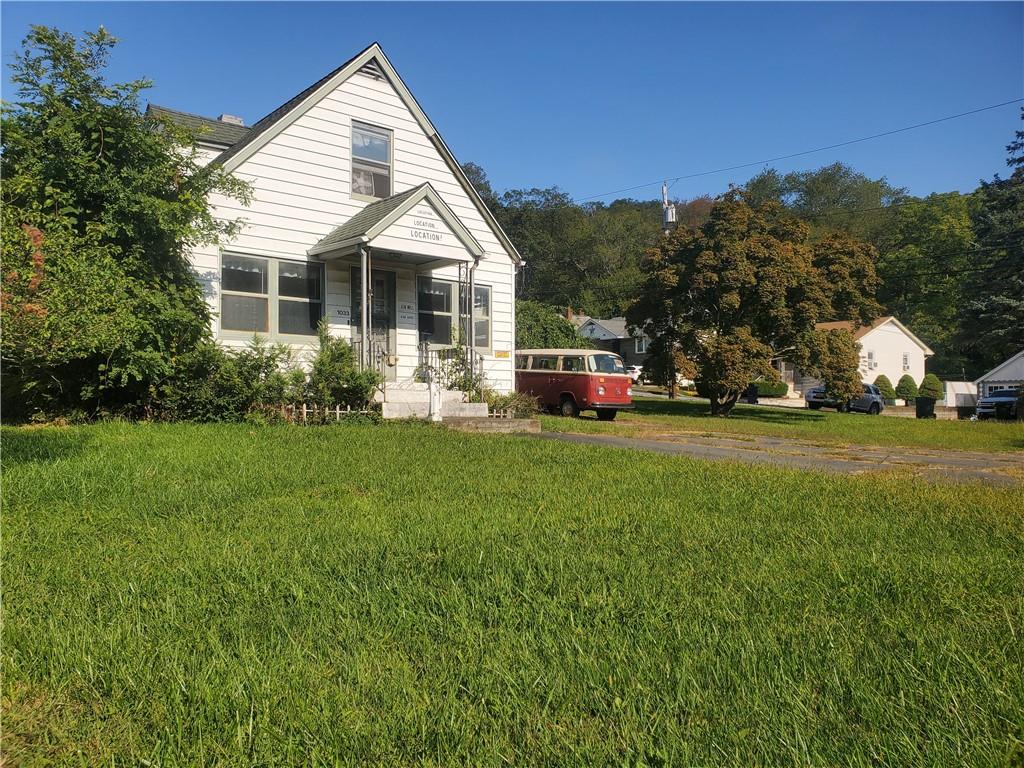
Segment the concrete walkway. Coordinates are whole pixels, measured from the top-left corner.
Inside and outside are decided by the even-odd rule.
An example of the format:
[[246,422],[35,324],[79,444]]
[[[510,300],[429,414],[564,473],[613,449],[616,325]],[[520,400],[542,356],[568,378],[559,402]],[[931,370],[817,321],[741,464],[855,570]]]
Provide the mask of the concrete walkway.
[[670,433],[656,435],[651,439],[609,435],[545,432],[539,438],[575,443],[636,449],[715,460],[733,460],[751,463],[854,474],[886,470],[910,471],[926,479],[941,479],[962,482],[975,481],[1012,486],[1024,483],[1024,453],[985,453],[954,451],[934,451],[920,448],[824,445],[785,438],[758,436],[716,436]]

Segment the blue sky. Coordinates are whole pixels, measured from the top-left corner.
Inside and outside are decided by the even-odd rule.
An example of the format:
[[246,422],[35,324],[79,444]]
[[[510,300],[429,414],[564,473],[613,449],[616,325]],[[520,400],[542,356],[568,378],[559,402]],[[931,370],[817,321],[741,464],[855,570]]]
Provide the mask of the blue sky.
[[[32,22],[79,32],[102,24],[121,39],[110,70],[116,80],[145,76],[156,82],[148,97],[155,103],[207,115],[238,114],[250,124],[375,40],[379,41],[459,159],[482,164],[497,189],[557,185],[580,198],[671,177],[749,162],[868,135],[1024,96],[1024,3],[565,4],[115,3],[2,3],[4,64]],[[839,160],[919,194],[975,187],[979,179],[1005,172],[1005,146],[1020,125],[1018,108],[1011,106],[918,130],[774,164],[780,171],[811,169]],[[756,167],[676,182],[671,193],[679,198],[718,193],[758,172]],[[647,199],[659,197],[659,183],[621,195]],[[5,76],[3,98],[13,95]]]

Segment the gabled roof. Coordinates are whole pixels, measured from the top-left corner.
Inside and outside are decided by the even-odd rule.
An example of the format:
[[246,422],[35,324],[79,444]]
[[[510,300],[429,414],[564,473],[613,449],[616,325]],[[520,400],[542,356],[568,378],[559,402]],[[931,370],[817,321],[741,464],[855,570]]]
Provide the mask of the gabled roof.
[[370,65],[387,79],[416,120],[482,216],[515,262],[522,263],[521,256],[468,179],[455,158],[378,44],[374,42],[361,52],[286,102],[256,123],[243,138],[212,161],[222,164],[224,170],[230,173],[304,113],[359,70]]
[[627,331],[627,323],[625,318],[620,316],[606,319],[588,318],[580,327],[589,323],[597,325],[617,338],[631,338],[631,334]]
[[405,192],[371,203],[343,224],[336,228],[308,251],[309,255],[317,255],[357,243],[371,241],[419,203],[425,201],[430,204],[467,250],[475,257],[481,257],[485,251],[480,244],[445,203],[429,183],[426,182]]
[[216,119],[171,109],[153,104],[148,104],[145,115],[160,119],[167,119],[175,123],[199,132],[198,142],[216,145],[223,147],[229,147],[243,139],[252,130],[248,127],[226,122]]
[[[1016,381],[1024,379],[1024,348],[1022,350],[1005,361],[987,373],[977,379],[974,383],[978,384],[984,381]],[[1006,378],[998,378],[1003,375]],[[1015,369],[1019,367],[1019,371]]]
[[853,336],[854,340],[858,340],[885,324],[892,323],[924,351],[925,356],[930,356],[935,353],[905,326],[893,316],[884,316],[876,320],[870,325],[861,325],[853,321],[841,321],[818,323],[814,327],[818,330],[849,330]]

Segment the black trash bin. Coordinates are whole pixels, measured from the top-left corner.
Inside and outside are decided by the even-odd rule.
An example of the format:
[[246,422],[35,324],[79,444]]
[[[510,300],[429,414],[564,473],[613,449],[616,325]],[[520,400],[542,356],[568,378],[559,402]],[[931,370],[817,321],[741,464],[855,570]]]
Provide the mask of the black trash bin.
[[754,405],[758,404],[759,387],[755,384],[751,383],[744,392],[743,396],[748,404]]
[[995,416],[997,420],[1011,420],[1013,417],[1014,403],[1010,402],[997,402],[995,408]]
[[916,415],[917,419],[932,419],[936,418],[935,411],[935,407],[936,399],[932,398],[918,396],[915,401]]

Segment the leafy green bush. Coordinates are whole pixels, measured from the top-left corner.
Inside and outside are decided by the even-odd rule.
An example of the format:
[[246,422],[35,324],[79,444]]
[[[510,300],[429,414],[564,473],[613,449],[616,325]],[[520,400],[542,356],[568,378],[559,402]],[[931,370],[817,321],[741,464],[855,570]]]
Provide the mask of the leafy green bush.
[[255,338],[246,348],[238,351],[228,350],[212,342],[204,343],[180,359],[174,375],[163,388],[163,415],[171,420],[205,422],[212,421],[243,422],[251,412],[283,404],[305,396],[305,375],[294,366],[290,349]]
[[3,415],[6,420],[83,413],[92,418],[112,413],[144,418],[157,408],[156,398],[181,361],[209,336],[209,308],[186,257],[189,246],[215,243],[237,231],[239,222],[217,219],[208,203],[211,192],[248,202],[249,185],[204,162],[196,144],[197,132],[144,116],[139,103],[148,81],[107,83],[105,67],[116,40],[102,28],[77,39],[54,28],[33,25],[10,67],[15,96],[3,105],[2,126],[0,230],[3,252],[0,352],[4,363]]
[[319,349],[312,362],[306,390],[306,400],[321,407],[345,406],[361,409],[368,404],[380,382],[380,375],[374,370],[358,370],[351,346],[343,339],[330,336],[326,324],[322,321],[318,331]]
[[894,400],[897,396],[896,392],[891,382],[886,375],[881,374],[875,379],[874,384],[880,391],[884,399],[889,400]]
[[572,322],[563,317],[557,309],[536,301],[518,300],[516,304],[516,349],[543,348],[588,348],[592,346],[590,340],[580,334]]
[[916,383],[912,377],[908,374],[904,374],[900,379],[895,389],[895,393],[897,397],[909,402],[913,400],[917,397],[918,391]]
[[487,403],[490,412],[511,411],[513,418],[530,418],[540,411],[538,399],[530,395],[514,391],[503,394],[488,389],[484,394],[484,398]]
[[778,380],[774,381],[770,380],[759,380],[752,383],[758,388],[758,397],[784,397],[788,394],[789,388],[785,382]]
[[936,375],[932,373],[927,373],[923,379],[918,390],[917,397],[939,400],[943,399],[944,395],[944,389],[942,384]]

